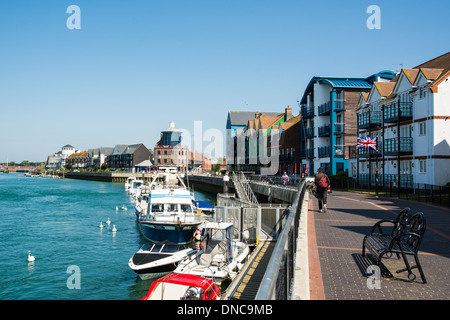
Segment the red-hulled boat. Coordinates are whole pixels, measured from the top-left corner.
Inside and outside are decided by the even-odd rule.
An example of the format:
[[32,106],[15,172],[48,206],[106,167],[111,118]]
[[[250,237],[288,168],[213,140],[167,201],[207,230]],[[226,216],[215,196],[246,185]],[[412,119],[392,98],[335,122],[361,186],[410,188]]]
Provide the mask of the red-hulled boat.
[[220,292],[219,287],[212,281],[208,279],[188,274],[183,274],[171,273],[153,282],[146,296],[145,296],[140,300],[217,300]]

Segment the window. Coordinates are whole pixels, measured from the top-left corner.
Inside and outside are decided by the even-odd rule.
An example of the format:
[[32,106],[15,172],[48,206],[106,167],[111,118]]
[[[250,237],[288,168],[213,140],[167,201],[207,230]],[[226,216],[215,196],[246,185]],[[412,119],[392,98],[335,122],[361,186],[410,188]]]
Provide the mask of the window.
[[426,135],[426,122],[423,122],[419,124],[419,135]]
[[426,167],[426,159],[422,159],[424,160],[419,160],[419,168],[420,166],[419,171],[421,173],[425,173],[427,172]]

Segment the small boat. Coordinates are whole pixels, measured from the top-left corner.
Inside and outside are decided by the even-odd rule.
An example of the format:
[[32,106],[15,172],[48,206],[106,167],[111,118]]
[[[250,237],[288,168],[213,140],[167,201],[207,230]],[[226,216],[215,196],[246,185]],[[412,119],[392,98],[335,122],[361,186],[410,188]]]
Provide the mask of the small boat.
[[129,176],[126,181],[125,184],[125,190],[129,191],[127,190],[132,186],[132,182],[136,180],[136,177],[134,176]]
[[[157,173],[149,187],[148,201],[141,201],[135,209],[138,217],[139,227],[142,233],[150,242],[157,243],[167,241],[176,244],[185,244],[191,242],[194,233],[201,223],[199,215],[194,214],[196,209],[189,190],[175,170],[171,172],[167,169],[163,172]],[[160,177],[164,178],[162,184],[157,183]]]
[[136,180],[138,179],[131,181],[131,185],[128,189],[128,193],[133,196],[142,185],[144,185],[144,181],[142,180]]
[[128,263],[129,267],[139,275],[141,279],[148,279],[162,276],[174,270],[178,262],[197,252],[193,248],[186,245],[178,245],[167,243],[160,243],[158,244],[145,244],[131,257]]
[[211,280],[188,274],[177,274],[171,273],[155,281],[151,285],[147,294],[140,300],[217,300],[220,293],[219,287],[213,282]]
[[206,240],[206,245],[202,249],[191,255],[184,260],[179,262],[173,273],[189,274],[211,279],[221,286],[226,279],[233,280],[242,268],[249,255],[250,251],[246,242],[233,239],[232,229],[233,227],[232,223],[218,222],[206,222],[202,231],[202,238]]
[[197,209],[203,213],[209,214],[213,214],[214,212],[214,207],[212,206],[210,202],[206,201],[195,201],[195,202]]

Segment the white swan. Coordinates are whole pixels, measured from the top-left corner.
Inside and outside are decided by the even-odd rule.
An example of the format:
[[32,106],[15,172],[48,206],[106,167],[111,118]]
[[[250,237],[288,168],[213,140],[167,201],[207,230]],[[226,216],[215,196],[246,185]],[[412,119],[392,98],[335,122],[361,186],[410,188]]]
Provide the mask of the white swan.
[[116,207],[116,211],[120,210],[119,209],[117,205]]
[[116,226],[114,224],[113,227],[112,232],[116,232],[118,230],[114,227]]
[[106,222],[108,225],[111,223],[109,216],[108,219]]
[[32,262],[35,261],[35,257],[30,255],[30,251],[28,251],[28,260],[27,258],[28,262]]
[[99,228],[103,228],[103,225],[101,221],[99,227]]

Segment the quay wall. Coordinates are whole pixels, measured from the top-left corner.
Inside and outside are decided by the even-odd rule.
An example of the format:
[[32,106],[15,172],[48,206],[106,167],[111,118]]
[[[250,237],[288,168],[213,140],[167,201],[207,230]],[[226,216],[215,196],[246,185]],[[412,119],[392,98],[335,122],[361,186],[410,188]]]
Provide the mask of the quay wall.
[[[249,181],[250,186],[258,199],[264,199],[262,202],[272,201],[292,204],[298,188],[292,188],[275,185],[270,185],[266,183]],[[103,181],[108,182],[125,183],[127,178],[132,175],[147,182],[151,182],[151,174],[135,173],[95,172],[68,172],[63,174],[64,178],[87,180]],[[222,176],[189,175],[189,184],[200,188],[206,190],[214,192],[223,192],[223,186],[224,184]],[[232,180],[230,178],[229,185],[229,191],[234,193],[234,185]]]
[[[271,201],[276,201],[286,203],[293,203],[296,194],[298,190],[297,188],[292,188],[275,185],[270,185],[266,183],[249,181],[249,185],[254,193],[258,198],[262,197]],[[223,188],[223,177],[219,176],[193,175],[189,175],[189,181],[193,184],[200,183],[211,187],[222,192]],[[230,191],[234,191],[234,185],[232,180],[230,179],[229,183],[229,187]]]

